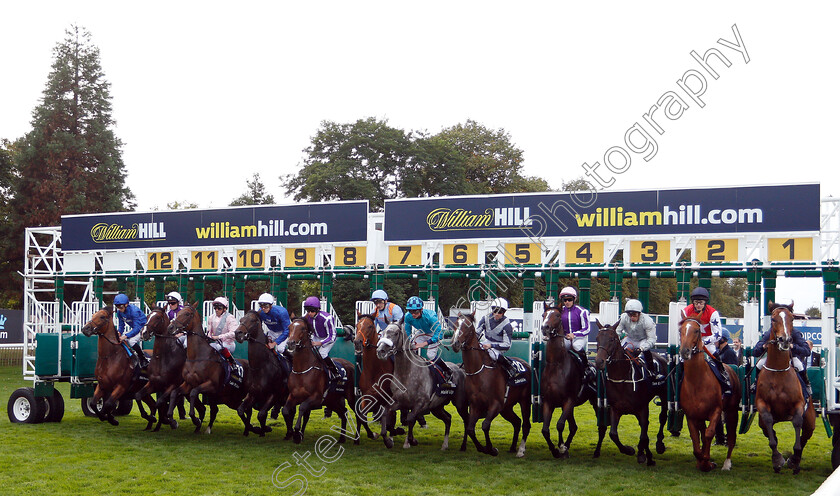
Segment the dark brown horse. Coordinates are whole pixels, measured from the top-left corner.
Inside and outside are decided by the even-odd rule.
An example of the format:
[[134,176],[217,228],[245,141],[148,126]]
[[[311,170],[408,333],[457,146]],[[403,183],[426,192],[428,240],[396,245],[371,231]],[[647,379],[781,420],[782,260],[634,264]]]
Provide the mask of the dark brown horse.
[[[270,409],[276,405],[283,406],[288,396],[288,389],[287,385],[288,375],[282,366],[275,352],[269,345],[269,338],[263,331],[261,319],[256,311],[251,310],[245,313],[235,333],[235,337],[238,343],[248,341],[248,360],[251,372],[248,394],[244,399],[238,409],[239,416],[244,418],[245,414],[256,404],[259,408],[257,418],[260,424],[259,428],[246,428],[245,436],[249,430],[257,433],[262,437],[272,429],[265,424]],[[291,432],[287,432],[287,437],[291,436]]]
[[[571,357],[565,343],[567,337],[561,322],[561,307],[549,306],[546,302],[541,327],[543,338],[546,342],[545,349],[545,367],[541,375],[540,392],[542,403],[543,424],[542,433],[554,458],[569,458],[568,450],[578,428],[574,416],[574,408],[588,400],[595,409],[596,395],[587,387],[582,388],[583,374]],[[550,427],[553,413],[556,408],[562,408],[562,413],[556,424],[559,437],[556,448],[551,439]],[[569,425],[569,437],[564,441],[563,432],[567,421]]]
[[381,418],[384,411],[384,406],[390,399],[390,395],[386,398],[382,395],[391,387],[383,382],[383,377],[394,375],[394,363],[391,359],[383,360],[378,358],[376,352],[379,336],[373,315],[364,315],[358,314],[354,344],[356,354],[361,356],[362,365],[358,383],[361,394],[356,411],[357,421],[357,431],[360,426],[364,426],[370,439],[376,439],[378,434],[371,431],[368,424],[367,413],[373,412],[375,418],[381,422],[388,422],[388,428],[391,435],[402,435],[406,433],[403,428],[395,428],[396,416],[388,419]]
[[[610,409],[610,438],[623,454],[630,455],[636,454],[638,463],[645,463],[649,466],[656,465],[649,447],[648,429],[649,425],[649,402],[657,395],[661,401],[661,409],[659,417],[660,425],[656,445],[657,453],[661,454],[665,452],[664,437],[664,430],[667,419],[667,397],[666,384],[654,387],[650,378],[638,358],[624,349],[616,329],[618,322],[611,326],[603,326],[597,322],[599,329],[597,340],[597,353],[595,361],[596,369],[604,371],[606,396]],[[619,419],[624,415],[635,415],[641,429],[637,452],[631,447],[622,444],[618,434]],[[606,429],[605,425],[599,427],[599,439],[593,456],[598,458]],[[664,359],[652,353],[654,360],[660,361],[660,370],[666,370],[667,365]]]
[[791,345],[793,338],[793,305],[779,305],[771,302],[769,308],[771,315],[770,338],[767,342],[767,358],[763,371],[757,378],[756,395],[755,401],[759,419],[759,424],[768,440],[772,455],[772,464],[775,472],[779,472],[786,461],[777,448],[778,442],[774,428],[774,423],[792,421],[795,433],[793,453],[788,462],[794,474],[799,473],[802,453],[815,428],[815,413],[811,398],[806,402],[795,370],[791,365]]
[[[154,342],[150,364],[147,369],[149,380],[143,388],[135,396],[136,401],[148,394],[157,393],[156,407],[159,414],[158,422],[153,431],[158,431],[165,419],[168,424],[170,420],[165,418],[164,412],[168,411],[168,401],[173,390],[182,383],[182,371],[186,358],[186,351],[175,336],[169,332],[170,321],[165,310],[156,306],[149,315],[146,326],[143,332],[143,340],[149,340],[154,336]],[[183,411],[183,406],[179,406]]]
[[[354,378],[354,367],[349,361],[342,359],[333,359],[347,371],[347,381],[344,393],[328,392],[328,374],[320,357],[318,350],[313,347],[311,338],[314,330],[307,320],[299,317],[291,321],[287,347],[293,354],[292,373],[288,380],[289,396],[282,411],[287,427],[287,440],[291,431],[295,443],[299,444],[303,439],[311,411],[325,406],[338,414],[341,419],[341,433],[338,442],[343,444],[346,440],[346,430],[349,418],[346,402],[351,406],[355,405]],[[293,432],[291,428],[298,404],[300,407]],[[354,432],[354,444],[359,444],[359,434]]]
[[715,434],[716,426],[722,414],[726,425],[728,452],[722,470],[731,470],[731,455],[736,443],[739,404],[741,397],[741,387],[736,372],[728,365],[722,364],[732,384],[732,395],[726,398],[722,398],[722,389],[717,379],[704,358],[708,353],[701,337],[701,322],[690,318],[679,323],[680,343],[680,356],[683,362],[684,371],[680,389],[680,404],[685,414],[693,445],[693,451],[697,462],[697,466],[701,471],[708,472],[717,466],[710,461],[710,445]]
[[[530,410],[531,400],[530,367],[524,362],[516,358],[527,370],[527,382],[510,388],[507,384],[507,375],[480,344],[475,327],[475,313],[464,315],[460,314],[452,340],[453,351],[462,353],[466,390],[469,407],[469,415],[465,428],[465,434],[469,436],[479,452],[497,456],[498,450],[492,446],[489,432],[492,421],[500,413],[514,428],[512,443],[508,451],[524,458],[526,442],[530,429]],[[482,428],[484,432],[486,445],[482,446],[475,434],[475,426],[479,418],[484,418]],[[522,419],[517,416],[514,410],[517,403],[520,407]],[[520,427],[522,431],[522,440],[517,449]]]
[[[238,360],[244,369],[241,387],[235,387],[225,383],[225,367],[224,360],[215,349],[210,346],[209,338],[205,335],[197,308],[198,302],[184,307],[170,324],[169,332],[173,334],[187,333],[187,356],[182,373],[183,383],[171,393],[168,417],[172,423],[172,415],[178,396],[187,395],[190,401],[190,416],[195,426],[195,433],[200,431],[206,409],[199,399],[200,394],[204,395],[204,402],[210,407],[210,418],[206,432],[210,433],[218,411],[218,404],[224,404],[232,409],[237,410],[249,388],[250,371],[247,361]],[[250,426],[250,410],[246,416],[239,415],[247,430]],[[197,409],[200,416],[195,415]]]
[[[101,421],[107,421],[116,427],[119,423],[114,417],[114,411],[120,399],[124,397],[130,398],[145,385],[145,381],[139,378],[139,364],[129,356],[125,346],[121,343],[113,322],[113,315],[111,307],[105,307],[95,313],[82,329],[83,334],[89,337],[98,334],[98,356],[95,372],[97,383],[92,402],[95,404],[104,399],[102,408],[98,412],[98,416]],[[149,429],[156,419],[154,415],[156,410],[154,399],[149,395],[145,395],[142,400],[138,399],[137,403],[143,419],[147,421],[146,429]],[[151,411],[147,414],[143,406],[144,401]]]

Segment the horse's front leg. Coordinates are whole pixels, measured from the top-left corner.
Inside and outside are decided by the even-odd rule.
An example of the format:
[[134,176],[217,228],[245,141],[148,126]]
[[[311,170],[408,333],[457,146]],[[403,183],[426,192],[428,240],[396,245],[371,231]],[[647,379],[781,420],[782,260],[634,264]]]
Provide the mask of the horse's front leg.
[[668,414],[667,409],[667,399],[661,396],[660,397],[661,405],[660,409],[659,418],[659,429],[657,435],[656,447],[656,451],[658,454],[662,454],[666,452],[666,447],[664,443],[664,432],[667,421]]
[[[147,425],[144,430],[150,430],[155,422],[157,420],[155,416],[156,410],[156,403],[149,393],[139,399],[135,398],[136,403],[137,402],[142,418],[147,421]],[[149,408],[148,415],[143,407],[143,406],[144,401]]]
[[[190,392],[190,409],[189,414],[192,421],[195,426],[195,433],[200,432],[201,425],[202,425],[205,412],[205,408],[199,399],[199,395],[201,394],[201,387],[195,387]],[[198,411],[198,416],[196,416],[196,411]]]
[[636,417],[639,423],[641,432],[637,449],[637,462],[641,464],[647,462],[647,466],[651,466],[656,465],[649,447],[649,438],[648,434],[649,424],[649,409],[646,404],[645,406],[641,411],[637,412]]
[[498,415],[501,404],[496,401],[486,413],[485,418],[482,424],[482,429],[485,436],[485,453],[494,456],[498,456],[498,449],[492,446],[492,442],[490,436],[490,429],[493,419]]
[[[295,444],[300,444],[303,439],[303,430],[306,424],[304,419],[307,418],[311,409],[311,400],[308,398],[299,404],[298,415],[297,421],[295,424],[293,438]],[[284,409],[284,417],[285,415],[285,407]]]
[[521,449],[522,455],[518,455],[518,457],[524,456],[524,450],[525,440],[527,437],[527,433],[523,432],[522,434],[523,440],[521,447],[517,447],[520,431],[522,428],[523,421],[517,416],[512,407],[502,411],[499,414],[513,426],[514,431],[511,445],[509,449],[509,453],[517,453]]
[[635,451],[632,447],[624,445],[620,440],[618,432],[618,425],[622,415],[618,412],[616,408],[610,408],[610,427],[609,436],[622,454],[630,456],[634,455]]
[[293,426],[296,407],[298,405],[293,402],[293,398],[290,396],[285,403],[282,409],[282,413],[287,429],[284,440],[288,440],[293,438],[294,434]]
[[264,435],[262,430],[258,430],[253,427],[245,414],[250,411],[255,401],[255,399],[250,391],[237,408],[237,413],[244,425],[244,430],[243,435],[246,436],[252,431],[262,436]]
[[774,428],[774,420],[769,408],[770,407],[762,402],[757,405],[758,409],[758,414],[763,431],[768,440],[769,446],[771,450],[771,455],[772,465],[775,472],[779,473],[784,463],[784,458],[777,449],[778,441]]
[[191,387],[188,383],[184,382],[181,385],[172,389],[169,398],[169,406],[167,414],[167,417],[170,427],[175,430],[178,426],[178,422],[173,417],[174,410],[177,404],[181,401],[181,406],[183,406],[183,401],[185,397],[191,393]]
[[102,410],[108,422],[112,425],[116,426],[120,424],[114,416],[114,412],[118,404],[119,399],[123,396],[127,389],[122,385],[118,385],[112,390],[110,395],[105,400],[103,403]]
[[268,419],[269,412],[276,401],[276,396],[273,392],[264,402],[262,407],[257,413],[257,419],[260,425],[258,434],[262,437],[264,437],[266,433],[271,432],[271,427],[267,426],[266,423]]
[[478,407],[474,407],[469,409],[469,413],[465,425],[465,432],[467,435],[473,442],[478,452],[485,453],[485,447],[481,444],[477,438],[475,433],[475,429],[479,416]]
[[706,460],[709,460],[709,464],[711,468],[716,468],[718,465],[710,460],[710,450],[715,436],[718,423],[721,421],[722,411],[723,410],[719,409],[712,413],[707,426],[705,426],[705,431],[701,432],[703,435],[702,439],[703,443],[702,449]]
[[210,412],[210,416],[207,428],[205,432],[208,434],[210,434],[219,409],[218,407],[218,403],[214,402],[210,402],[209,407]]
[[449,445],[449,437],[451,425],[451,421],[452,417],[446,410],[444,405],[442,405],[432,410],[432,414],[436,417],[444,422],[445,430],[444,435],[444,439],[441,448],[442,452],[443,451],[447,450]]
[[[561,416],[557,423],[557,427],[559,438],[558,442],[564,445],[566,449],[564,457],[566,458],[570,457],[568,451],[578,428],[576,422],[574,415],[574,399],[569,399],[564,406],[562,412]],[[565,441],[563,439],[563,431],[567,421],[569,425],[569,434]]]
[[554,410],[554,407],[546,401],[543,401],[542,406],[543,426],[541,431],[550,451],[555,458],[560,458],[566,447],[561,443],[556,447],[551,439],[551,422]]
[[393,418],[393,422],[396,423],[396,408],[392,406],[385,406],[384,411],[380,419],[381,429],[380,436],[386,447],[389,449],[393,448],[394,443],[389,434],[389,425]]

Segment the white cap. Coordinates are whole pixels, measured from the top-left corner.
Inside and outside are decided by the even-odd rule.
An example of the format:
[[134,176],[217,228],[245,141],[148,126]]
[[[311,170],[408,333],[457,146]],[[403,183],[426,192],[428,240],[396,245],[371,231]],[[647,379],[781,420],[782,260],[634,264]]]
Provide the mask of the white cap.
[[174,291],[172,292],[171,292],[166,295],[166,299],[174,298],[174,299],[178,300],[179,303],[183,304],[183,299],[179,292]]
[[229,304],[228,299],[222,296],[218,296],[220,297],[215,298],[213,302],[213,304],[218,303],[222,304],[225,308],[225,309],[229,308]]
[[509,309],[507,300],[504,298],[495,298],[491,303],[491,308],[501,308],[505,310]]
[[268,304],[272,304],[276,303],[274,298],[271,294],[267,293],[264,293],[259,296],[258,303],[261,304],[267,303]]

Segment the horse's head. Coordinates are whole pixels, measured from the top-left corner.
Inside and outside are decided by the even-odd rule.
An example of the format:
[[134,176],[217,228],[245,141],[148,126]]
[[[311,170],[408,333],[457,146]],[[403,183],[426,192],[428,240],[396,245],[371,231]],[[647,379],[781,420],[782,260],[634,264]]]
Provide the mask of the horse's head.
[[356,324],[354,344],[355,350],[357,354],[361,354],[364,348],[371,347],[375,348],[377,345],[379,340],[374,317],[370,314],[358,314],[358,320]]
[[561,318],[562,312],[561,308],[544,303],[544,312],[542,318],[541,329],[544,341],[559,337],[564,337],[566,333],[562,326]]
[[289,327],[289,336],[287,342],[287,349],[293,353],[300,347],[302,348],[311,347],[311,336],[313,329],[307,320],[302,317],[293,318]]
[[403,348],[405,340],[405,333],[400,323],[390,323],[383,332],[383,334],[377,345],[377,357],[383,360],[393,355]]
[[691,318],[685,318],[679,324],[680,348],[680,355],[683,361],[687,361],[696,353],[702,351],[704,347],[701,334],[702,324],[698,320]]
[[85,336],[90,337],[95,334],[98,335],[104,335],[109,328],[113,328],[113,315],[111,307],[105,307],[96,312],[81,330]]
[[151,311],[147,319],[147,323],[142,334],[142,339],[145,341],[149,340],[154,336],[163,336],[169,327],[170,323],[166,310],[160,307],[154,307]]
[[262,332],[262,322],[257,312],[249,309],[240,320],[240,324],[235,331],[235,335],[234,336],[237,342],[241,343],[249,339],[253,341],[260,341],[264,335]]
[[596,368],[600,370],[604,369],[607,363],[621,348],[621,341],[616,331],[619,321],[610,326],[603,325],[596,318],[596,323],[599,329],[596,341],[597,343],[597,352],[595,362]]
[[198,303],[196,301],[195,303],[185,306],[170,323],[168,330],[171,334],[192,333],[203,334],[200,317],[197,308]]
[[789,351],[792,343],[793,321],[793,301],[788,304],[784,304],[769,302],[769,308],[771,315],[771,323],[770,327],[771,333],[771,337],[767,344],[775,344],[780,351]]
[[478,347],[478,340],[475,328],[475,313],[465,314],[458,313],[458,319],[455,325],[455,331],[452,340],[452,347],[453,351],[460,352],[462,348]]

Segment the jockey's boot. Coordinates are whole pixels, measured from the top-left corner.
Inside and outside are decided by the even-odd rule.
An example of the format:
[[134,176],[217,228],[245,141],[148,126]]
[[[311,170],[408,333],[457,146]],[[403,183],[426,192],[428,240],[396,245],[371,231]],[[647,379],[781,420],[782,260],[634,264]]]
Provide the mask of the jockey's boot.
[[513,368],[513,364],[510,358],[500,353],[497,362],[500,364],[507,375],[508,378],[512,378],[515,374]]
[[662,374],[657,371],[656,366],[656,362],[653,357],[651,350],[647,349],[642,352],[642,356],[645,363],[646,368],[650,373],[653,378],[658,380],[663,378]]
[[722,395],[726,397],[731,396],[732,392],[732,387],[729,375],[726,367],[725,367],[718,354],[713,355],[713,360],[715,365],[719,371],[723,381],[721,385],[722,389]]
[[585,384],[594,383],[595,379],[594,371],[590,365],[585,349],[578,350],[580,351],[575,351],[580,359],[583,367],[583,383]]
[[756,370],[755,379],[751,382],[750,387],[750,392],[751,396],[756,394],[757,384],[757,380],[760,373],[762,372],[763,368],[756,368]]
[[804,369],[801,371],[797,371],[797,372],[804,383],[807,391],[808,395],[812,395],[813,393],[812,389],[811,384],[808,377],[807,371],[808,370]]
[[140,342],[136,342],[132,347],[138,357],[139,361],[139,367],[143,368],[147,367],[150,361],[146,356],[142,349]]
[[236,361],[232,356],[232,355],[228,349],[224,347],[222,347],[220,351],[223,357],[227,360],[230,365],[234,368],[238,365]]
[[451,381],[452,375],[452,371],[446,363],[446,362],[439,357],[436,357],[434,363],[440,368],[444,375],[445,381]]

